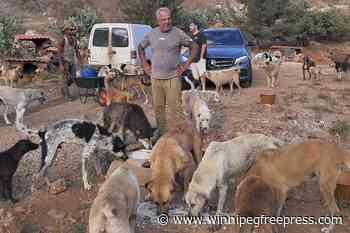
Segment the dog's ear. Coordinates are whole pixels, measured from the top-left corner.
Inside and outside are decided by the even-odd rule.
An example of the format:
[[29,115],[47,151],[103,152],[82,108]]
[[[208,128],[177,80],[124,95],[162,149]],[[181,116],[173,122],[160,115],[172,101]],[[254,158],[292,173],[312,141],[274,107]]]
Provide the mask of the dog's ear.
[[76,136],[82,139],[86,139],[84,140],[88,143],[95,132],[96,128],[96,125],[90,122],[89,122],[83,121],[85,122],[73,124],[72,127],[72,131],[75,135]]
[[97,127],[98,129],[100,134],[106,136],[110,136],[113,134],[110,132],[105,128],[98,124],[97,123]]

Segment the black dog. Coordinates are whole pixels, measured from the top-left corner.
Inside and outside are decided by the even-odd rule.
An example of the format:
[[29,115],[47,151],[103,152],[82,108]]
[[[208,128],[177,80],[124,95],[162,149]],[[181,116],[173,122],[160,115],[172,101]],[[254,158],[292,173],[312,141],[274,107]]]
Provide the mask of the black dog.
[[19,162],[24,155],[25,154],[30,151],[35,150],[40,146],[34,143],[29,140],[19,140],[16,144],[6,151],[0,153],[0,181],[1,195],[5,200],[10,199],[12,203],[16,203],[18,201],[12,197],[12,178],[17,169]]

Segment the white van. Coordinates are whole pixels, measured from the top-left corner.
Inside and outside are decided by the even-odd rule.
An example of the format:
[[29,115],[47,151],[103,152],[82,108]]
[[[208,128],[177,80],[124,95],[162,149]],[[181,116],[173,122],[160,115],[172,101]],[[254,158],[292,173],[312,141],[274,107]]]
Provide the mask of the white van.
[[[89,64],[98,66],[112,64],[138,66],[140,66],[140,60],[137,52],[139,43],[144,37],[146,33],[153,29],[150,25],[119,23],[101,23],[93,25],[90,35],[88,49],[88,55],[89,53],[88,62]],[[150,50],[146,48],[146,57],[150,57]]]

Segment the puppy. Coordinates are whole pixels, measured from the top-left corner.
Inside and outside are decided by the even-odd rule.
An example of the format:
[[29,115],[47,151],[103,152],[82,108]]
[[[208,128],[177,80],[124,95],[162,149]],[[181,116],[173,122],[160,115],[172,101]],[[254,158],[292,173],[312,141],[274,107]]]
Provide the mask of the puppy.
[[[279,193],[280,205],[278,211],[278,215],[280,215],[283,205],[287,197],[287,193],[291,188],[299,185],[304,182],[305,178],[311,175],[316,175],[319,179],[320,190],[325,203],[329,210],[332,217],[340,211],[335,201],[334,192],[336,188],[337,180],[342,171],[343,167],[350,168],[350,154],[340,149],[334,144],[324,142],[315,140],[309,140],[302,143],[288,145],[279,149],[263,151],[257,158],[255,163],[248,172],[249,175],[261,176],[264,180],[278,189]],[[329,232],[333,229],[334,225],[330,224],[325,230]]]
[[122,141],[125,141],[126,135],[127,130],[131,131],[138,141],[140,141],[146,149],[150,149],[152,147],[151,140],[154,131],[151,126],[150,123],[143,110],[139,105],[130,103],[125,103],[117,102],[111,104],[103,109],[102,116],[102,126],[113,133],[115,133],[120,137]]
[[90,209],[89,224],[89,233],[134,233],[135,229],[137,206],[140,200],[140,191],[138,181],[133,172],[127,168],[122,166],[115,170],[113,172],[106,180],[101,187]]
[[186,191],[194,170],[200,161],[199,158],[194,159],[193,155],[191,154],[191,150],[194,150],[196,154],[200,153],[200,146],[201,140],[196,132],[195,128],[191,122],[186,123],[188,124],[176,125],[161,137],[160,138],[155,145],[151,153],[150,159],[151,167],[151,180],[144,185],[150,194],[146,198],[153,200],[158,207],[160,213],[167,211],[168,207],[174,196],[176,183],[175,180],[176,175],[180,175],[184,180],[184,191]]
[[[84,187],[86,190],[90,190],[91,186],[88,181],[88,176],[86,166],[86,160],[93,156],[95,160],[95,168],[98,175],[101,175],[100,161],[95,152],[96,149],[104,149],[116,153],[121,151],[123,155],[115,154],[117,158],[127,159],[127,157],[125,149],[126,147],[122,140],[118,137],[114,137],[111,133],[99,125],[93,122],[76,119],[67,119],[56,122],[40,132],[39,135],[41,139],[41,147],[42,153],[40,170],[37,177],[46,176],[47,169],[52,165],[57,156],[57,151],[62,143],[71,143],[83,145],[84,147],[82,154],[82,175]],[[50,186],[49,179],[45,178],[47,184]]]
[[277,148],[283,144],[281,141],[273,137],[269,137],[262,134],[246,134],[225,142],[211,142],[206,151],[201,162],[195,172],[192,179],[185,197],[186,204],[190,207],[191,214],[197,216],[202,210],[204,206],[209,199],[214,189],[218,189],[219,196],[216,214],[221,214],[223,209],[226,198],[229,182],[232,178],[233,181],[246,172],[254,159],[255,154],[253,152],[270,148]]
[[47,100],[46,94],[42,91],[38,89],[25,89],[8,87],[4,86],[0,86],[0,104],[5,105],[5,111],[3,115],[6,124],[11,124],[7,116],[7,111],[8,113],[9,106],[14,106],[16,111],[16,129],[21,131],[23,124],[23,117],[27,107],[33,102],[38,101],[42,104]]
[[[240,183],[237,187],[235,194],[234,204],[235,208],[235,215],[245,217],[273,216],[277,216],[278,206],[279,202],[276,190],[275,188],[271,186],[260,177],[256,176],[246,176]],[[255,226],[252,224],[245,224],[240,227],[239,223],[235,225],[236,230],[233,232],[242,233],[252,233],[256,232],[269,233],[277,233],[278,230],[276,225],[271,224],[267,224]]]
[[9,149],[3,152],[0,152],[0,186],[2,190],[1,195],[5,200],[10,199],[12,203],[16,203],[17,201],[12,194],[12,180],[13,176],[17,169],[20,160],[27,152],[35,150],[40,146],[34,143],[29,140],[20,140],[13,146]]

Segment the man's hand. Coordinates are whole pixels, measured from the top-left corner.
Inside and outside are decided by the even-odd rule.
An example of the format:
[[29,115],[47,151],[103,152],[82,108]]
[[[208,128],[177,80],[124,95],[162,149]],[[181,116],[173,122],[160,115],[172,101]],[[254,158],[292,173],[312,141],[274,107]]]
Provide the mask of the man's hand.
[[182,73],[188,69],[189,65],[189,63],[185,62],[187,63],[181,63],[178,67],[176,71],[177,76],[180,77]]
[[147,75],[151,76],[151,66],[148,62],[144,62],[146,63],[143,63],[143,68]]

